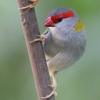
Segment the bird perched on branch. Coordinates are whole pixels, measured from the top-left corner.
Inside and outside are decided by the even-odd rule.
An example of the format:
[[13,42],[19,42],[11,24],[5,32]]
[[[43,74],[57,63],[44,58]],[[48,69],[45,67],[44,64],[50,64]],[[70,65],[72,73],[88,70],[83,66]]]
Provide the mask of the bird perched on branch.
[[82,22],[79,17],[75,11],[69,8],[57,8],[49,13],[47,18],[44,24],[45,27],[49,27],[48,28],[44,33],[44,34],[39,37],[41,38],[38,38],[33,41],[30,42],[42,41],[43,43],[45,53],[47,60],[47,64],[50,75],[53,79],[53,84],[48,86],[50,86],[53,89],[51,93],[45,97],[41,97],[44,99],[51,97],[54,94],[56,94],[56,90],[57,86],[56,78],[55,77],[57,73],[58,72],[67,68],[72,65],[78,60],[80,59],[80,58],[83,54],[85,50],[86,42],[86,38],[85,33],[84,26]]

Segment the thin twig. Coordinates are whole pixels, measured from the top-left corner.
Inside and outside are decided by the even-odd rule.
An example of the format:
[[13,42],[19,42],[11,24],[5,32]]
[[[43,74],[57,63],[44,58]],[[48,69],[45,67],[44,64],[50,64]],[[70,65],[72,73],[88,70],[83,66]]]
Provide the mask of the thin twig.
[[[46,63],[45,57],[44,54],[43,47],[41,42],[30,43],[30,41],[31,41],[37,38],[40,34],[37,21],[34,8],[32,9],[27,9],[23,10],[19,9],[19,11],[22,27],[26,43],[28,52],[31,65],[34,78],[36,88],[39,100],[43,100],[40,98],[43,97],[51,93],[51,88],[47,86],[51,84],[49,75],[48,70]],[[29,5],[29,2],[26,0],[17,0],[19,8]],[[54,97],[53,96],[47,99],[48,100],[54,100]]]

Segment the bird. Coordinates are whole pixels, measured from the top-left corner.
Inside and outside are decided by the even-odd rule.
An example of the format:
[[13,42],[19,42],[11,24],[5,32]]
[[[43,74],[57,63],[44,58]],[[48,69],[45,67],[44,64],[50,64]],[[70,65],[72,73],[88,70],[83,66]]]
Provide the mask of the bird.
[[42,41],[45,54],[47,62],[47,66],[48,66],[49,73],[53,80],[53,84],[52,85],[48,85],[52,88],[52,92],[48,95],[44,97],[41,98],[45,99],[49,98],[53,95],[58,93],[56,93],[57,84],[56,80],[56,76],[59,71],[64,70],[68,68],[73,65],[76,61],[78,61],[83,54],[85,50],[86,46],[86,32],[84,28],[84,26],[80,18],[76,12],[73,9],[65,7],[60,7],[62,8],[57,8],[50,12],[47,17],[45,23],[43,25],[44,27],[48,27],[44,33],[38,38],[32,41],[31,42],[31,43],[39,41]]

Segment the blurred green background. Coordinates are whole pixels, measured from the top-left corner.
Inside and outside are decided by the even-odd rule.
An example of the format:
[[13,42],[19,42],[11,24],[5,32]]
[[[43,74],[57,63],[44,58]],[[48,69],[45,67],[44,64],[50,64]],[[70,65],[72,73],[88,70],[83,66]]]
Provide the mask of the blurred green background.
[[[66,70],[59,72],[57,76],[57,80],[58,86],[57,91],[58,95],[55,100],[100,100],[100,0],[40,0],[40,1],[36,6],[35,8],[37,16],[37,17],[40,30],[41,34],[45,29],[42,25],[43,24],[48,13],[52,10],[58,7],[69,7],[75,10],[79,15],[84,23],[87,34],[87,45],[86,50],[83,57],[75,64],[71,67]],[[32,73],[28,56],[25,42],[20,22],[18,10],[17,6],[17,2],[14,0],[1,0],[0,3],[0,100],[37,100],[36,90],[34,84]]]

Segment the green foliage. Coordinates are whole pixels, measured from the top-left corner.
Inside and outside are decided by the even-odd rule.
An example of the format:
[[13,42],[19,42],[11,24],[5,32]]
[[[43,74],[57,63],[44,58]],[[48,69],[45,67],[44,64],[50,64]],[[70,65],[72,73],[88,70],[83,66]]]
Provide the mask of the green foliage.
[[[75,64],[71,67],[64,71],[59,72],[57,76],[58,88],[57,87],[58,96],[55,98],[58,100],[100,100],[100,48],[100,36],[99,32],[100,26],[100,8],[99,3],[100,5],[100,0],[94,0],[96,1],[90,0],[62,0],[40,0],[39,4],[37,4],[35,8],[37,16],[39,26],[41,34],[45,29],[42,26],[48,13],[52,10],[59,7],[69,7],[73,9],[78,13],[82,20],[84,24],[87,34],[87,44],[86,51],[83,57]],[[38,98],[37,97],[32,74],[29,60],[25,43],[22,30],[21,28],[19,16],[18,11],[17,4],[18,3],[13,0],[6,2],[2,0],[0,2],[0,100],[35,100]]]

